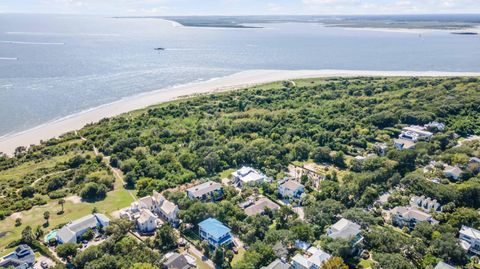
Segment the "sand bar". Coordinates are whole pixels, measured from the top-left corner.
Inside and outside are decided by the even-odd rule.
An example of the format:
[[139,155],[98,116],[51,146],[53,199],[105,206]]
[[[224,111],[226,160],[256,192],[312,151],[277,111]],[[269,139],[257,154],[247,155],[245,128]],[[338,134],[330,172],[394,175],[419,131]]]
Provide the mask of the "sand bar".
[[87,124],[97,122],[101,119],[114,116],[131,111],[144,108],[152,105],[173,100],[183,96],[208,93],[238,89],[265,83],[283,80],[322,77],[355,77],[359,76],[372,77],[408,77],[413,76],[436,77],[471,76],[479,77],[480,73],[456,72],[446,72],[428,71],[424,72],[416,71],[366,71],[344,70],[250,70],[219,78],[206,81],[167,88],[142,94],[127,98],[67,117],[37,127],[26,131],[6,136],[0,138],[0,151],[10,155],[14,152],[15,148],[19,146],[28,146],[32,144],[37,144],[42,140],[47,140],[51,138],[56,137],[67,132],[80,129]]

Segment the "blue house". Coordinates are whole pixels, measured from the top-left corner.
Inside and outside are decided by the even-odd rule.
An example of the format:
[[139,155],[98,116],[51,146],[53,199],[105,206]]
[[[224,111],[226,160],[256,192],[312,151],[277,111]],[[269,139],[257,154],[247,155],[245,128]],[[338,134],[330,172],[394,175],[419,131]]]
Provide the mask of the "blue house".
[[209,218],[199,223],[199,233],[202,240],[207,240],[212,247],[218,247],[232,243],[233,239],[231,234],[231,230],[219,221],[213,218]]

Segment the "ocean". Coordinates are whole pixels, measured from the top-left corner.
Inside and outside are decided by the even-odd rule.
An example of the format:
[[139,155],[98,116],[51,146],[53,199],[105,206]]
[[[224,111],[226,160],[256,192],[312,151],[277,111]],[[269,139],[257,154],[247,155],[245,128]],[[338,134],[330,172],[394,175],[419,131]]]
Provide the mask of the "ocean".
[[[152,18],[114,18],[94,16],[52,15],[26,15],[0,14],[0,136],[22,131],[33,127],[125,98],[161,88],[219,77],[250,69],[331,69],[405,71],[461,71],[480,72],[480,37],[473,35],[454,35],[444,30],[381,30],[328,27],[318,23],[287,22],[258,24],[261,28],[182,27],[173,22]],[[166,50],[154,50],[162,47]]]

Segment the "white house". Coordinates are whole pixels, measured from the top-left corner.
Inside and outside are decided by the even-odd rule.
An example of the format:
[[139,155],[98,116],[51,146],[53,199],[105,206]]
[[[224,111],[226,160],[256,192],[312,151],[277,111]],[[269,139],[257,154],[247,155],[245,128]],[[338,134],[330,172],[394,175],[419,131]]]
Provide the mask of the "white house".
[[323,263],[327,261],[331,258],[331,255],[316,247],[311,247],[306,251],[305,255],[297,254],[293,257],[291,262],[293,269],[317,269],[321,268]]
[[394,147],[399,150],[405,150],[414,149],[416,144],[414,141],[402,138],[400,138],[394,140]]
[[450,265],[444,262],[440,261],[434,268],[435,269],[455,269],[456,267]]
[[190,199],[197,199],[203,201],[216,201],[220,200],[223,196],[223,188],[221,184],[216,182],[211,181],[207,181],[209,182],[206,182],[188,189],[187,190],[187,194]]
[[442,210],[442,205],[435,199],[432,200],[431,198],[423,196],[412,196],[410,200],[410,205],[413,207],[424,210],[429,211],[434,211],[441,212]]
[[444,176],[451,179],[456,180],[460,179],[461,176],[463,171],[458,166],[454,166],[446,165],[443,172],[444,172]]
[[103,214],[96,213],[94,214],[88,215],[67,224],[62,227],[57,233],[57,241],[60,243],[77,243],[78,239],[82,235],[90,229],[95,230],[99,228],[109,227],[110,220]]
[[280,180],[278,187],[279,194],[284,198],[288,198],[299,199],[304,192],[304,186],[298,182],[294,180],[290,179],[285,179],[281,181]]
[[271,263],[267,266],[263,267],[260,268],[262,269],[291,269],[291,266],[287,263],[281,260],[281,259],[277,259]]
[[138,217],[136,220],[136,227],[139,232],[145,234],[153,233],[157,228],[161,222],[150,210],[146,209],[141,209]]
[[327,231],[327,236],[334,239],[341,238],[341,239],[352,240],[352,248],[363,241],[363,237],[361,234],[361,226],[347,219],[343,218],[337,222],[330,227]]
[[122,212],[133,220],[138,218],[141,211],[144,209],[151,211],[151,213],[155,214],[161,217],[166,221],[174,225],[178,224],[178,219],[177,215],[179,210],[177,205],[167,200],[164,196],[157,192],[153,190],[153,195],[140,198],[138,201],[132,203],[130,207],[127,212]]
[[465,250],[474,254],[479,255],[480,255],[480,231],[476,229],[470,227],[464,226],[463,225],[459,233],[459,237],[461,245]]
[[440,123],[440,122],[433,121],[423,126],[428,130],[439,131],[444,131],[446,127],[447,126],[443,123]]
[[431,224],[438,224],[438,221],[434,219],[431,215],[415,208],[399,206],[392,209],[390,213],[391,213],[392,222],[396,225],[402,227],[407,227],[413,229],[418,222],[428,222]]
[[427,128],[420,126],[414,125],[410,125],[412,126],[402,128],[402,135],[405,135],[412,138],[414,141],[423,140],[429,140],[433,137],[433,133],[428,131],[427,132]]
[[242,168],[236,171],[231,174],[233,179],[234,184],[238,186],[238,187],[249,186],[260,184],[267,181],[268,180],[267,176],[250,167],[243,166]]

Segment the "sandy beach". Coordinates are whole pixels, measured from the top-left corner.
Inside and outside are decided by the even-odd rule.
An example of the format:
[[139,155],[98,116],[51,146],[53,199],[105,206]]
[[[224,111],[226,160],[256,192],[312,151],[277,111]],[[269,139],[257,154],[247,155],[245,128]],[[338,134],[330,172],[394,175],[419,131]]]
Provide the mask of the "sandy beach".
[[297,70],[293,71],[285,70],[250,70],[219,78],[201,82],[188,84],[154,91],[131,97],[122,99],[116,102],[108,104],[79,113],[53,122],[48,123],[26,131],[6,136],[0,138],[0,152],[11,155],[17,146],[28,146],[32,144],[37,144],[42,140],[47,140],[51,138],[56,137],[67,132],[80,129],[87,124],[97,122],[101,119],[114,116],[131,111],[144,108],[152,105],[177,99],[183,97],[196,94],[203,94],[245,88],[250,86],[283,80],[322,77],[355,77],[359,76],[404,77],[414,76],[435,77],[470,76],[480,76],[480,73],[433,72],[399,71],[366,71],[344,70]]

